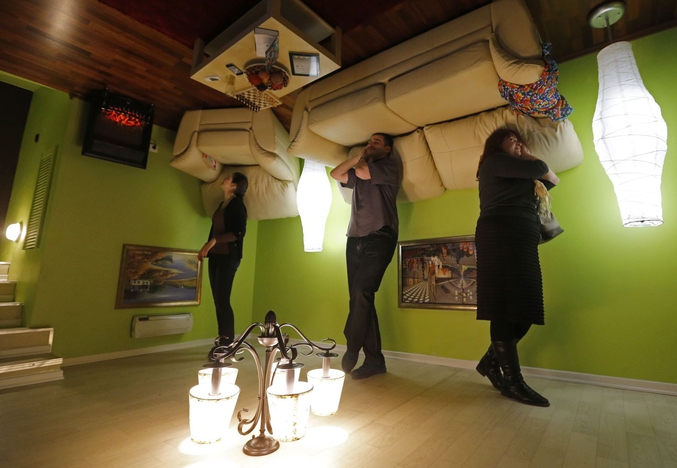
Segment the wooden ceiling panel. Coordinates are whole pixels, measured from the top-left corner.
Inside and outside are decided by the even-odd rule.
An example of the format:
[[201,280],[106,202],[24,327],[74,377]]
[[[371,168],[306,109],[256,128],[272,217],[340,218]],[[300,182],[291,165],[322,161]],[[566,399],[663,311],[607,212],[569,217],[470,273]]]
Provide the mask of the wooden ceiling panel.
[[[1,0],[0,5],[0,70],[79,96],[84,96],[107,85],[113,90],[156,106],[156,124],[169,128],[176,128],[185,110],[194,108],[239,107],[239,102],[191,79],[192,44],[197,34],[207,41],[224,29],[259,0],[204,0],[193,2],[176,0]],[[432,28],[487,4],[489,0],[348,0],[329,3],[325,0],[306,0],[307,4],[330,24],[343,27],[342,51],[344,68],[363,60]],[[587,23],[587,13],[602,2],[598,0],[525,0],[543,39],[552,42],[555,59],[560,62],[601,49],[609,42],[603,30],[593,30]],[[677,25],[677,2],[673,0],[628,0],[626,16],[613,26],[614,38],[628,40]],[[291,93],[275,111],[285,127],[289,128],[296,93]]]

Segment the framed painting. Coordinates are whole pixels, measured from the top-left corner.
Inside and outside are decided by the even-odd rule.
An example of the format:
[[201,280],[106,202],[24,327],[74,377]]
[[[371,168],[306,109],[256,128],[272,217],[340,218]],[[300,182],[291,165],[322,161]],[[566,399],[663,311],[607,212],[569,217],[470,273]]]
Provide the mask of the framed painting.
[[115,307],[116,309],[171,306],[199,305],[201,296],[202,272],[202,262],[197,259],[198,251],[124,244],[122,253]]
[[452,237],[399,242],[398,259],[398,284],[399,306],[405,308],[416,308],[476,310],[477,306],[476,298],[477,294],[476,287],[477,269],[474,236]]

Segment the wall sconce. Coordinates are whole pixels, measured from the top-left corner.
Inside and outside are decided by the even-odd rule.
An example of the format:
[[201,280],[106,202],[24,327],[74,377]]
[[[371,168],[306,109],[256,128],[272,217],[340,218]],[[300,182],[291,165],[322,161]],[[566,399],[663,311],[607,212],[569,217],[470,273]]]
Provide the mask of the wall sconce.
[[9,240],[13,242],[18,242],[21,236],[23,229],[23,224],[20,222],[19,222],[8,225],[5,232],[5,237]]
[[[275,313],[269,310],[264,323],[253,323],[230,346],[214,346],[209,353],[210,363],[204,366],[212,369],[210,387],[203,384],[192,388],[190,392],[190,409],[191,439],[198,443],[211,443],[221,439],[234,410],[227,411],[230,405],[234,406],[240,389],[234,384],[221,384],[222,369],[230,367],[226,360],[237,362],[244,360],[236,356],[248,350],[255,362],[258,378],[258,405],[255,413],[249,420],[242,417],[248,410],[244,409],[237,413],[239,434],[246,435],[252,432],[259,422],[260,433],[245,443],[242,451],[249,456],[262,456],[275,452],[280,446],[279,441],[293,441],[302,438],[305,434],[310,408],[316,414],[325,415],[333,414],[338,407],[345,374],[341,371],[330,369],[330,358],[338,356],[330,351],[336,347],[336,341],[328,338],[323,340],[327,345],[312,342],[295,326],[288,323],[278,324]],[[298,381],[298,373],[304,365],[295,361],[299,354],[308,355],[314,350],[322,351],[317,355],[323,358],[323,367],[319,379],[310,375],[313,371],[309,372],[309,380],[320,381],[317,387],[340,386],[329,391],[320,388],[319,397],[323,403],[316,403],[317,396],[314,383]],[[254,347],[245,340],[253,330],[258,328],[261,332],[257,341],[267,349],[263,365]],[[299,343],[289,344],[289,336],[281,332],[286,328],[291,328],[300,338]],[[210,418],[203,418],[208,412],[211,406],[213,412]],[[329,406],[331,411],[321,408],[321,404]],[[275,359],[279,352],[281,358],[278,364]],[[224,400],[224,403],[214,403],[215,400]],[[217,412],[217,405],[221,405]]]
[[318,252],[322,251],[326,220],[329,213],[332,197],[331,188],[324,165],[310,160],[305,160],[303,169],[297,189],[297,206],[301,219],[303,231],[304,251],[309,252]]
[[[608,176],[612,181],[619,205],[624,227],[657,226],[663,224],[660,189],[662,169],[667,149],[667,127],[657,103],[645,87],[638,71],[630,42],[617,42],[606,47],[597,55],[599,72],[599,93],[593,121],[593,134],[596,151]],[[592,27],[599,28],[606,27],[611,37],[609,26],[619,20],[626,10],[623,2],[611,2],[597,8],[590,13],[589,22]]]

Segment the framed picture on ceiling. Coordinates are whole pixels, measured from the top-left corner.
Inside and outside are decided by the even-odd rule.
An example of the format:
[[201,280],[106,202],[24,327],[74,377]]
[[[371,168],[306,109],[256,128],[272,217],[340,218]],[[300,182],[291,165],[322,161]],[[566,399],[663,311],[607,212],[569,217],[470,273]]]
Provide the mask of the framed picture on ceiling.
[[477,310],[477,292],[476,288],[477,268],[474,236],[459,236],[398,242],[398,298],[399,306],[405,308],[454,309],[459,310]]
[[320,76],[320,59],[319,54],[315,53],[289,52],[289,59],[292,75],[314,77]]
[[123,244],[115,307],[116,309],[173,306],[200,305],[201,296],[202,272],[202,262],[197,259],[198,251],[170,248]]

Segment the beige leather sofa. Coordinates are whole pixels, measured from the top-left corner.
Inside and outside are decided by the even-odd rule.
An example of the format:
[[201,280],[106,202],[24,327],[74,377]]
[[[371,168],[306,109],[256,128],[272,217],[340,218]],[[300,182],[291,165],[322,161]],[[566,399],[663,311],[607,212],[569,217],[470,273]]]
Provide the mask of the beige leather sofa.
[[490,133],[501,126],[512,125],[523,134],[533,153],[541,157],[556,171],[569,169],[583,162],[583,150],[570,121],[553,122],[548,119],[513,114],[498,91],[499,78],[522,85],[538,81],[543,71],[540,37],[529,12],[522,0],[496,0],[491,4],[429,31],[342,71],[337,72],[305,88],[297,97],[291,124],[289,154],[323,163],[331,168],[344,160],[376,131],[395,135],[395,152],[402,161],[404,178],[399,201],[417,201],[441,195],[444,191],[476,187],[475,173],[484,142]]
[[223,199],[223,193],[219,186],[222,180],[236,171],[242,172],[248,177],[249,185],[245,198],[249,218],[255,220],[289,217],[297,216],[296,199],[296,188],[299,177],[299,162],[297,158],[288,156],[286,148],[289,144],[288,134],[272,111],[268,108],[257,113],[241,108],[194,110],[185,113],[178,129],[173,152],[175,157],[170,164],[174,167],[196,177],[204,182],[202,189],[203,203],[206,212],[210,217]]

